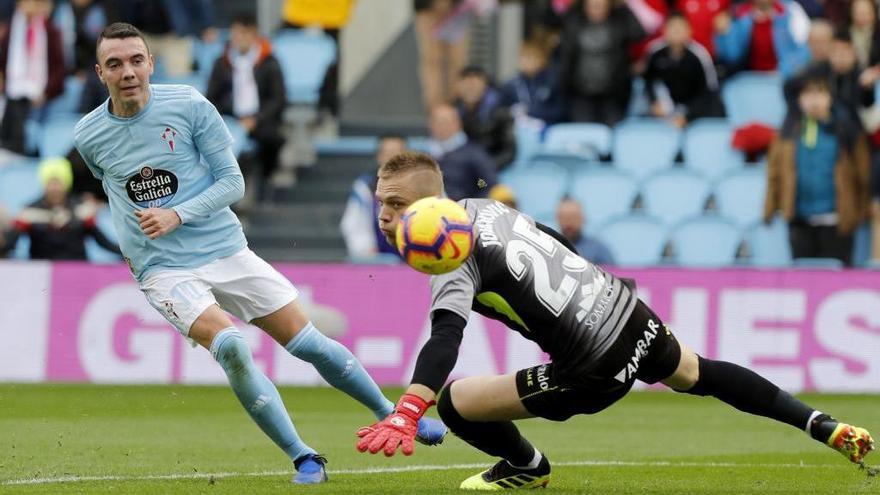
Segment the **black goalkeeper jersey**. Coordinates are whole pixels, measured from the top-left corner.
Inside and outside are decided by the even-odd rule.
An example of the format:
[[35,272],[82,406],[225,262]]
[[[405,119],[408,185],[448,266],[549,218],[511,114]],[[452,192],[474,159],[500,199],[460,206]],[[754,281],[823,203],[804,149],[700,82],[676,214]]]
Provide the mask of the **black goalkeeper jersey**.
[[500,321],[536,343],[549,354],[561,372],[573,378],[591,370],[594,364],[614,342],[630,315],[636,303],[636,294],[619,279],[588,262],[564,246],[560,241],[538,229],[530,217],[493,200],[481,199],[466,199],[459,202],[467,211],[475,226],[474,252],[461,267],[449,273],[431,277],[432,316],[442,309],[467,319],[471,309],[483,315]]

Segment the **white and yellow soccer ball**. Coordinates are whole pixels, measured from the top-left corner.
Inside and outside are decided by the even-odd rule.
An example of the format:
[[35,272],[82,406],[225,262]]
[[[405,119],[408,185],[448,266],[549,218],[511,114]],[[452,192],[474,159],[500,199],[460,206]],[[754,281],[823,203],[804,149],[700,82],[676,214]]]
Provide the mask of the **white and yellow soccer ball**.
[[407,208],[397,225],[396,238],[397,249],[407,264],[418,271],[434,275],[446,273],[457,269],[470,255],[473,245],[473,225],[465,209],[457,203],[449,199],[434,197],[429,197],[418,200]]

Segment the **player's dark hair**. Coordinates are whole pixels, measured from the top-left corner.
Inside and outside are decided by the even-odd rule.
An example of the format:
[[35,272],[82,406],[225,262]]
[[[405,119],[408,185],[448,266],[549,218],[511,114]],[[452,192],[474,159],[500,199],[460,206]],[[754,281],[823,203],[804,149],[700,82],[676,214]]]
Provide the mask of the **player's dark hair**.
[[830,82],[826,74],[812,73],[806,76],[801,83],[799,94],[804,92],[807,90],[819,89],[831,93],[832,91]]
[[841,28],[836,30],[834,34],[833,41],[841,42],[849,44],[852,44],[852,37],[849,29]]
[[432,171],[442,176],[442,173],[438,164],[430,155],[420,152],[407,151],[394,156],[381,166],[378,171],[378,175],[393,175],[415,171],[423,170]]
[[251,13],[247,12],[240,12],[232,17],[230,24],[237,24],[246,27],[253,28],[257,28],[257,21],[255,15]]
[[141,31],[131,24],[122,22],[115,22],[104,28],[99,37],[96,44],[96,59],[97,57],[97,52],[104,39],[123,39],[136,37],[142,40],[147,50],[148,55],[150,51],[149,47]]

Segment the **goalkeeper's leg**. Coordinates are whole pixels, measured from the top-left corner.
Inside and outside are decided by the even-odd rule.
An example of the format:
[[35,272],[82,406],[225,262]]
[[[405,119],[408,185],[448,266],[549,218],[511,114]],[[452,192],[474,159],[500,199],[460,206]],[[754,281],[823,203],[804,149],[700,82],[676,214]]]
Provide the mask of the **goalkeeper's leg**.
[[444,388],[440,395],[437,406],[439,414],[450,430],[467,443],[492,456],[503,459],[487,470],[465,480],[460,487],[466,489],[529,488],[546,485],[549,481],[550,469],[549,461],[525,439],[511,420],[532,417],[522,404],[518,394],[515,375],[475,377],[459,380]]
[[836,450],[853,462],[860,463],[866,454],[874,448],[870,434],[865,429],[839,422],[830,416],[810,407],[751,370],[728,362],[705,359],[682,345],[680,364],[673,375],[662,381],[676,391],[701,396],[713,396],[742,411],[770,418],[793,426],[804,431],[812,437]]

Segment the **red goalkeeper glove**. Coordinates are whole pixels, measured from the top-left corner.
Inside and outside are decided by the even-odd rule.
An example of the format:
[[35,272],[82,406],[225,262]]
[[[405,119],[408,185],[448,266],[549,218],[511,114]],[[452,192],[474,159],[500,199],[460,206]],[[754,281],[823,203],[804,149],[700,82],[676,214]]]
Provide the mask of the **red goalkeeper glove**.
[[414,442],[418,429],[418,421],[435,401],[428,402],[413,394],[404,394],[396,405],[395,411],[382,420],[368,427],[364,427],[358,430],[357,434],[360,439],[357,444],[357,449],[361,452],[369,451],[374,454],[382,450],[386,456],[394,455],[399,445],[404,455],[411,455],[414,450]]

